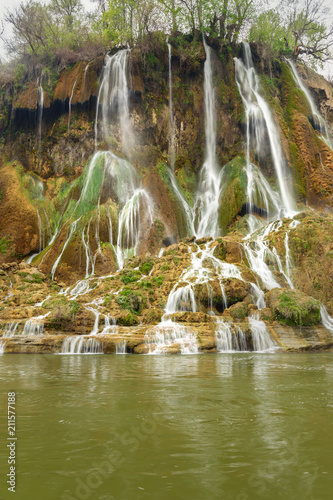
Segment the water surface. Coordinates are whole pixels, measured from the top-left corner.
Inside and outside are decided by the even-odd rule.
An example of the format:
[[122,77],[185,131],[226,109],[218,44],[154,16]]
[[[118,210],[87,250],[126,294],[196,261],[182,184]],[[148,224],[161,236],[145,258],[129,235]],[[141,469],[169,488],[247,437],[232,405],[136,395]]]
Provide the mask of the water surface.
[[[235,354],[178,356],[16,355],[6,354],[0,357],[1,408],[0,499],[31,500],[70,500],[74,499],[125,500],[157,499],[161,500],[206,499],[240,500],[273,499],[330,499],[333,491],[333,354]],[[5,476],[8,470],[5,440],[7,436],[6,405],[7,391],[17,391],[17,490],[15,495],[6,491]]]

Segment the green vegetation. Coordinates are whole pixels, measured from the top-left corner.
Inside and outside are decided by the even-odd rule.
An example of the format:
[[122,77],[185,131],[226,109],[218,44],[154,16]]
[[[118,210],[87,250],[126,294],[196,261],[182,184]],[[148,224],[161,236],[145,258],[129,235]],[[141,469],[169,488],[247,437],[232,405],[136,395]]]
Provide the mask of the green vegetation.
[[11,241],[10,237],[2,237],[0,240],[0,252],[3,254],[7,254],[8,246],[10,245]]
[[140,314],[142,310],[145,306],[145,300],[143,296],[140,292],[126,288],[124,288],[119,294],[116,299],[116,301],[122,309],[127,309],[134,314]]
[[141,276],[141,273],[138,271],[124,271],[122,275],[120,277],[121,281],[126,285],[130,283],[135,282],[139,280]]
[[153,267],[154,263],[154,261],[150,259],[149,259],[145,261],[140,265],[139,270],[142,274],[146,275],[149,274],[149,273]]
[[320,302],[300,292],[289,290],[282,291],[278,289],[271,290],[271,303],[272,311],[276,319],[291,326],[309,326],[317,324],[320,322]]

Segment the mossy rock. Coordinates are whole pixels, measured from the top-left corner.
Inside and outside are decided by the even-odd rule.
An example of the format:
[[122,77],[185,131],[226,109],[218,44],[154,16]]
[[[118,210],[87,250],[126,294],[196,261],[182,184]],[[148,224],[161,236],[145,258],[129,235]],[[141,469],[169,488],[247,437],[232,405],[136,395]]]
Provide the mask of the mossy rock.
[[139,321],[137,317],[129,311],[127,309],[126,311],[122,311],[117,317],[117,324],[121,326],[134,326],[139,324]]
[[120,278],[122,282],[126,285],[133,282],[137,282],[140,278],[141,277],[141,273],[138,271],[124,271],[121,276]]
[[234,320],[239,321],[243,320],[248,316],[249,312],[248,308],[248,304],[244,302],[239,302],[235,304],[234,304],[226,310],[227,312]]
[[265,295],[267,303],[270,306],[275,318],[280,322],[293,326],[309,326],[318,324],[321,320],[320,309],[320,302],[317,300],[299,291],[280,289],[273,289]]
[[222,184],[223,182],[224,187],[219,200],[219,226],[223,234],[227,234],[227,228],[231,222],[241,210],[242,205],[246,203],[246,197],[247,179],[245,167],[246,167],[246,161],[244,157],[238,156],[224,166],[222,175],[223,175]]
[[160,322],[164,312],[162,309],[158,308],[150,308],[152,309],[148,309],[143,312],[143,324],[157,324]]
[[130,311],[135,314],[140,314],[142,310],[145,306],[146,302],[142,294],[138,291],[129,289],[130,288],[124,288],[119,294],[116,299],[116,301],[120,306],[121,308],[126,309]]

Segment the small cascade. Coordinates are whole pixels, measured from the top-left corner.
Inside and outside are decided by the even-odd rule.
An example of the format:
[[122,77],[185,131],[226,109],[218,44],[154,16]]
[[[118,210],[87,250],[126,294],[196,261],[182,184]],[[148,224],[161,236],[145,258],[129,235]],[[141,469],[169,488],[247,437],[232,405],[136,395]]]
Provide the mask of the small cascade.
[[[84,75],[82,88],[81,93],[81,103],[83,102],[84,92],[85,92],[86,84],[87,72],[92,61],[90,61],[86,66],[84,71]],[[88,94],[89,96],[89,91]]]
[[209,243],[207,243],[204,248],[197,247],[196,251],[192,252],[189,246],[189,252],[191,252],[191,265],[183,271],[178,280],[169,294],[165,310],[165,315],[162,319],[167,319],[170,314],[182,311],[189,311],[196,312],[197,309],[194,290],[194,286],[198,284],[205,284],[207,287],[207,295],[210,296],[210,287],[209,283],[213,269],[218,277],[220,282],[221,292],[224,302],[225,309],[227,306],[227,299],[222,280],[229,278],[236,278],[242,280],[241,272],[236,265],[227,263],[219,260],[213,255],[214,247],[209,249]]
[[6,342],[4,341],[0,341],[0,355],[4,354],[5,350],[5,348]]
[[94,308],[90,307],[86,307],[86,309],[94,313],[95,317],[95,320],[93,328],[91,332],[90,331],[90,335],[97,335],[99,330],[99,318],[100,314],[98,310]]
[[56,260],[52,268],[51,272],[52,280],[54,279],[55,274],[56,270],[64,252],[74,233],[76,229],[79,218],[72,223],[70,227],[70,231],[67,239],[64,244],[61,252],[59,256]]
[[216,155],[216,125],[215,102],[215,91],[213,83],[212,51],[203,38],[203,42],[206,54],[206,60],[204,64],[204,92],[205,114],[205,160],[200,172],[198,189],[194,209],[196,220],[196,232],[197,238],[211,236],[214,238],[218,236],[219,232],[218,222],[219,202],[221,187],[221,174]]
[[[262,202],[267,204],[263,206],[267,211],[274,210],[277,215],[282,207],[286,213],[292,212],[292,205],[291,198],[285,178],[285,169],[279,135],[268,105],[260,93],[260,83],[253,64],[250,46],[248,43],[244,43],[244,62],[237,58],[235,60],[236,82],[245,108],[247,124],[246,127],[246,147],[247,169],[247,195],[249,204],[257,203],[260,206]],[[254,150],[260,154],[266,131],[268,136],[273,161],[279,185],[280,195],[280,202],[272,195],[272,191],[267,182],[261,182],[260,188],[258,184],[258,174],[250,160],[250,151],[252,143],[254,142]]]
[[96,150],[98,143],[98,122],[100,109],[101,107],[103,140],[109,145],[110,141],[109,126],[112,116],[116,114],[119,119],[121,129],[122,147],[123,152],[128,155],[132,149],[133,143],[133,138],[129,112],[129,88],[127,75],[128,71],[128,60],[130,53],[130,49],[124,49],[119,51],[112,56],[107,55],[105,59],[105,63],[102,76],[102,80],[99,91],[96,110],[95,129],[95,144]]
[[196,335],[191,332],[190,329],[182,325],[175,323],[170,320],[165,320],[155,327],[153,335],[146,335],[146,342],[149,348],[149,354],[167,354],[173,346],[179,345],[181,354],[197,354],[199,351]]
[[105,325],[101,334],[113,334],[117,333],[117,330],[118,328],[116,324],[116,320],[114,317],[110,317],[105,315]]
[[[80,197],[74,210],[74,214],[80,214],[89,207],[96,209],[96,203],[99,220],[100,208],[99,200],[105,185],[109,186],[117,199],[119,208],[118,217],[117,240],[113,245],[112,230],[112,220],[109,210],[106,211],[109,227],[109,238],[117,257],[118,268],[122,268],[127,257],[135,254],[142,228],[149,229],[153,222],[153,203],[147,192],[141,186],[141,182],[135,169],[127,160],[119,158],[110,151],[98,151],[93,156],[86,170],[84,184]],[[94,273],[95,256],[91,253],[89,238],[90,221],[82,231],[82,240],[86,255],[86,278]],[[101,252],[98,230],[98,224],[96,224],[95,236],[99,252]],[[95,178],[99,179],[98,185]]]
[[44,318],[48,316],[50,313],[49,311],[47,314],[35,317],[32,318],[26,321],[22,334],[23,335],[43,335],[44,331]]
[[126,340],[119,341],[121,342],[116,343],[116,354],[126,354]]
[[171,45],[167,42],[168,49],[169,67],[169,104],[170,126],[170,162],[172,170],[174,172],[175,154],[175,149],[174,125],[173,108],[172,85],[172,50]]
[[5,300],[0,301],[0,304],[5,302],[9,299],[14,296],[13,291],[12,293],[13,284],[11,280],[10,283],[7,296],[3,299]]
[[73,97],[76,84],[78,77],[77,77],[74,82],[73,85],[69,101],[69,106],[68,123],[68,134],[69,136],[70,129],[71,111],[71,105]]
[[285,239],[284,243],[285,249],[285,256],[286,272],[286,276],[288,280],[288,282],[291,288],[294,289],[294,287],[290,277],[290,270],[292,266],[292,262],[290,254],[289,245],[289,231],[287,231],[285,235]]
[[216,329],[215,333],[216,345],[218,352],[231,352],[248,351],[247,346],[246,337],[244,333],[241,328],[235,325],[231,324],[227,322],[222,319],[217,318],[217,322]]
[[251,316],[248,318],[251,329],[252,337],[253,351],[260,352],[266,351],[270,351],[278,347],[276,344],[271,338],[267,330],[265,323],[259,319],[258,313],[256,316]]
[[269,290],[276,287],[280,288],[281,286],[276,280],[271,270],[265,261],[269,261],[271,265],[273,264],[284,277],[289,286],[293,289],[293,286],[288,273],[286,274],[282,266],[281,260],[274,246],[272,251],[265,240],[269,233],[278,230],[281,225],[281,221],[274,221],[255,234],[255,238],[250,241],[247,239],[244,241],[243,246],[250,269],[256,273],[261,279],[265,287]]
[[37,80],[37,88],[38,86],[37,95],[37,104],[36,102],[37,110],[37,134],[38,144],[39,158],[41,161],[41,139],[42,123],[42,119],[44,103],[44,91],[42,85],[42,76],[40,76]]
[[119,214],[118,221],[118,233],[116,251],[118,266],[121,270],[123,268],[126,258],[135,254],[139,240],[140,230],[142,220],[141,213],[145,214],[146,222],[149,228],[153,222],[153,205],[149,196],[145,190],[141,188],[137,188],[134,192],[132,196],[125,205]]
[[60,355],[61,354],[103,354],[103,347],[101,343],[95,339],[82,336],[67,336],[63,341]]
[[305,85],[301,79],[299,75],[295,64],[291,60],[287,59],[286,60],[290,67],[292,75],[296,84],[304,93],[309,105],[311,109],[313,124],[314,128],[319,131],[321,135],[321,139],[328,145],[330,149],[333,149],[332,142],[328,132],[327,126],[325,121],[319,112],[317,108],[309,90]]
[[19,322],[13,322],[11,323],[6,325],[2,337],[12,337],[16,334]]
[[324,327],[328,330],[333,334],[333,319],[328,313],[324,305],[322,304],[320,309],[321,315],[321,321]]
[[39,239],[39,253],[42,251],[43,247],[43,236],[42,221],[38,210],[36,207],[37,219],[38,223]]

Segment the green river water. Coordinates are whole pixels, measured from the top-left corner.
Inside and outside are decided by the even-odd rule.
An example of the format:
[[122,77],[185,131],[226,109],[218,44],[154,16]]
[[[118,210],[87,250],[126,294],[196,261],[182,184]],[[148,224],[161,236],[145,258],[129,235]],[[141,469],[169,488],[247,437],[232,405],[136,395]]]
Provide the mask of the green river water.
[[[172,356],[100,355],[0,355],[1,402],[0,441],[0,500],[144,500],[217,499],[221,500],[292,499],[329,499],[333,497],[333,354],[236,354]],[[16,493],[7,491],[6,476],[9,470],[7,440],[7,391],[16,391]]]

